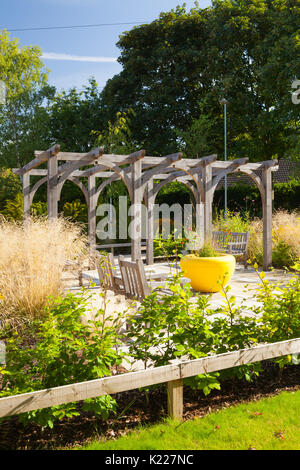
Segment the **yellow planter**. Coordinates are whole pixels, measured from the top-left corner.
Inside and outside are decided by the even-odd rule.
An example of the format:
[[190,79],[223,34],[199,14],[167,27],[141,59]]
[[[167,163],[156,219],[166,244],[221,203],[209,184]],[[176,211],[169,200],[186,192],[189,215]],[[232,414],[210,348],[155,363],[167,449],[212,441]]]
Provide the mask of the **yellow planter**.
[[189,278],[191,281],[191,285],[194,290],[201,292],[219,292],[223,286],[217,282],[220,281],[224,286],[230,281],[235,269],[235,258],[231,255],[224,254],[216,257],[197,257],[194,255],[187,255],[181,258],[180,265],[185,277]]

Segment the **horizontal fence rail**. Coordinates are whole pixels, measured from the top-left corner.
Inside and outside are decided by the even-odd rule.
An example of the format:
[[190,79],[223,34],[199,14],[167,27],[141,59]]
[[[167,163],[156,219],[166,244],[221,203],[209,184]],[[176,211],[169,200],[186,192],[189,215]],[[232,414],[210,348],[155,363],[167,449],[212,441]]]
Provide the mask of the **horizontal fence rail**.
[[179,361],[170,365],[107,377],[38,391],[0,398],[0,418],[35,410],[101,396],[113,394],[162,383],[168,383],[168,403],[170,416],[181,418],[183,409],[183,392],[182,379],[202,374],[228,369],[246,364],[293,354],[300,352],[300,338],[262,345],[247,349],[186,361]]

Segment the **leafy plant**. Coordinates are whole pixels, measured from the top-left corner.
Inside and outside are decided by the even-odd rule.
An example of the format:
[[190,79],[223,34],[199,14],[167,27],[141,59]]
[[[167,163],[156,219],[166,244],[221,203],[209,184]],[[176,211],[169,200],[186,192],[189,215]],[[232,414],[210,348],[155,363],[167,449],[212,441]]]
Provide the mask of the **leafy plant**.
[[[118,341],[117,336],[119,321],[107,316],[105,309],[99,310],[93,320],[86,320],[86,311],[89,298],[83,289],[79,295],[70,293],[64,296],[57,297],[50,306],[45,308],[44,319],[30,323],[26,331],[21,335],[14,332],[9,334],[6,338],[6,365],[2,373],[2,388],[0,396],[7,396],[79,382],[90,380],[111,375],[112,368],[120,364],[123,356],[117,350]],[[56,406],[21,414],[20,419],[24,424],[31,420],[44,427],[48,426],[53,427],[54,422],[63,418],[79,415],[77,403],[69,403],[65,405]],[[88,411],[105,418],[116,409],[116,401],[108,395],[83,401],[82,409]]]
[[[139,309],[139,314],[131,320],[131,327],[127,334],[130,341],[129,354],[135,360],[143,361],[145,367],[166,365],[177,357],[188,359],[193,359],[243,348],[253,345],[257,342],[256,318],[243,315],[241,309],[234,307],[235,298],[229,295],[228,288],[223,289],[224,297],[224,305],[218,309],[211,308],[209,302],[211,297],[193,293],[188,283],[183,288],[180,284],[180,276],[176,274],[167,284],[168,288],[172,291],[172,295],[161,295],[158,289],[144,299]],[[259,364],[239,367],[223,373],[200,374],[196,377],[185,380],[185,384],[201,390],[207,395],[213,388],[220,388],[220,380],[229,376],[236,376],[250,380],[259,372]]]
[[194,255],[198,257],[215,257],[220,255],[220,253],[214,248],[212,243],[208,242],[207,242],[203,244],[203,245],[199,250],[195,251],[194,250]]
[[185,238],[175,238],[174,235],[171,235],[167,238],[163,238],[161,234],[160,236],[154,239],[154,256],[162,256],[166,257],[171,256],[175,256],[177,257],[181,254],[185,247]]
[[63,216],[67,218],[74,222],[86,222],[87,220],[87,208],[86,204],[82,204],[80,200],[76,200],[71,202],[66,202],[63,207]]
[[5,201],[4,210],[3,208],[2,213],[8,220],[21,221],[23,218],[23,198],[22,193],[17,193],[14,199],[9,199]]
[[300,264],[298,262],[293,266],[295,273],[291,279],[283,285],[279,282],[268,281],[265,277],[265,273],[258,271],[257,265],[254,265],[261,282],[259,287],[256,289],[255,298],[259,303],[259,307],[253,307],[253,311],[257,314],[261,316],[261,325],[258,339],[262,342],[277,342],[300,337]]
[[19,177],[13,173],[11,169],[7,168],[1,168],[0,171],[0,210],[4,208],[4,205],[7,199],[11,200],[15,198],[18,193],[21,193],[22,187]]
[[246,212],[242,215],[238,212],[227,211],[226,217],[223,212],[219,212],[216,216],[214,223],[214,230],[219,231],[242,232],[249,231],[250,225],[250,216],[249,212]]

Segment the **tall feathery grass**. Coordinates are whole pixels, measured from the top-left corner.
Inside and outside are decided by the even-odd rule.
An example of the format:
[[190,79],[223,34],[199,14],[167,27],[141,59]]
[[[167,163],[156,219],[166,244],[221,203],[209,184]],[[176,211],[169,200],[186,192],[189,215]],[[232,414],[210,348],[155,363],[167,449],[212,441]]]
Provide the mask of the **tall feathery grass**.
[[31,220],[24,224],[17,222],[8,221],[3,218],[0,222],[0,293],[2,297],[0,304],[0,321],[17,321],[22,319],[33,319],[39,317],[50,296],[58,296],[62,289],[61,279],[63,270],[67,260],[81,261],[88,250],[86,237],[82,234],[81,227],[62,218],[52,221],[45,219],[37,219]]
[[[287,267],[294,263],[296,259],[300,259],[300,213],[294,211],[290,212],[283,210],[274,212],[272,220],[272,238],[273,260],[273,265],[276,267]],[[260,263],[262,262],[263,252],[263,223],[261,219],[254,219],[250,225],[249,257],[256,260]]]

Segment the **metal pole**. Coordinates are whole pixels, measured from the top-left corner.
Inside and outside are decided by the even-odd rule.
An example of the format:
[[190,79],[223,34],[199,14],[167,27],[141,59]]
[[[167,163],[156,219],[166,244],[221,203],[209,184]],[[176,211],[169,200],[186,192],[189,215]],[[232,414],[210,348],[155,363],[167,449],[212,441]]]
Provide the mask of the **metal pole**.
[[[224,160],[227,161],[227,103],[224,103]],[[224,184],[224,189],[225,195],[224,193],[225,205],[225,218],[227,218],[227,175],[225,175]]]
[[[224,105],[224,160],[227,161],[227,105],[229,102],[224,98],[220,100],[220,104]],[[224,213],[224,217],[227,218],[227,175],[225,175],[224,180],[224,193],[225,205],[224,203],[225,208]]]

